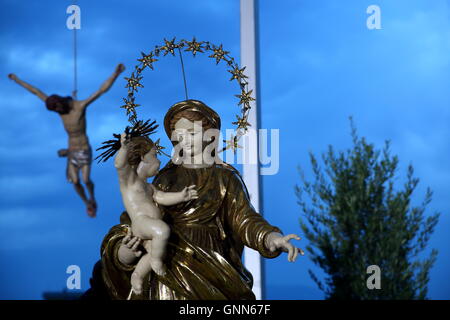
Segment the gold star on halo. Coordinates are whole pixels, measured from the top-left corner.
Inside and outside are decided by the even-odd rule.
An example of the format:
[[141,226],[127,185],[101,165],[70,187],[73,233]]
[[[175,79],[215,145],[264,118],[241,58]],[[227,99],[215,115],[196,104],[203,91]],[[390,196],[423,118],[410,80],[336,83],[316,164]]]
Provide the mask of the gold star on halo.
[[231,70],[226,70],[232,74],[232,76],[230,80],[231,81],[235,79],[241,82],[242,79],[248,78],[247,76],[243,74],[244,71],[246,67],[244,67],[241,69],[240,70],[238,66],[236,66]]
[[135,91],[140,87],[144,87],[143,86],[139,81],[144,77],[137,75],[139,76],[135,76],[134,73],[133,71],[131,75],[129,78],[125,77],[126,81],[127,79],[127,85],[124,87],[129,88]]
[[247,91],[246,93],[245,89],[242,89],[241,95],[234,95],[240,99],[240,101],[238,104],[238,105],[242,105],[243,104],[245,109],[250,109],[250,102],[255,100],[251,95],[253,90]]
[[164,54],[165,57],[169,52],[173,55],[175,55],[174,49],[178,47],[177,46],[174,42],[175,42],[175,37],[170,41],[169,41],[164,38],[165,44],[164,46],[160,47],[160,49],[165,51]]
[[214,53],[208,57],[213,58],[217,59],[216,60],[216,66],[221,60],[225,60],[226,61],[225,55],[229,53],[228,51],[224,51],[223,49],[223,45],[222,44],[218,47],[213,47],[213,49]]
[[139,61],[143,64],[144,68],[143,69],[146,67],[148,67],[153,70],[154,70],[153,66],[153,62],[159,61],[157,60],[159,59],[155,59],[153,55],[153,51],[152,53],[151,51],[149,55],[147,55],[142,52],[141,51],[142,57],[142,59],[136,59]]
[[232,124],[234,124],[238,126],[237,128],[239,129],[240,128],[244,129],[246,131],[248,130],[248,126],[252,126],[251,125],[247,120],[247,117],[239,117],[237,114],[236,116],[237,120],[236,122],[232,122]]
[[237,136],[235,136],[231,135],[231,139],[229,140],[224,140],[224,141],[226,144],[225,150],[230,149],[232,149],[235,153],[238,148],[242,148],[243,147],[238,144]]
[[161,146],[160,143],[160,139],[159,139],[154,142],[154,143],[156,150],[157,154],[161,155],[162,154],[167,155],[165,156],[171,157],[168,154],[161,150],[165,149],[165,147]]
[[122,108],[126,110],[128,116],[130,113],[135,114],[135,108],[140,106],[139,104],[135,104],[135,98],[133,97],[128,98],[130,99],[123,98],[125,105],[123,105],[119,108]]
[[186,41],[188,48],[184,50],[187,51],[191,51],[194,57],[195,56],[197,52],[203,53],[203,43],[205,42],[197,42],[195,36],[192,41]]

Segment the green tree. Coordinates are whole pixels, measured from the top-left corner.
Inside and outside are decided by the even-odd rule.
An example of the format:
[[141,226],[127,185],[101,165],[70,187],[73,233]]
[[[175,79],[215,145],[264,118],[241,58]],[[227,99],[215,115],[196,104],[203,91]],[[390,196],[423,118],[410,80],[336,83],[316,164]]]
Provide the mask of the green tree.
[[[359,137],[351,118],[353,147],[345,151],[335,152],[331,145],[322,156],[324,170],[311,152],[310,157],[313,174],[313,182],[307,182],[300,167],[301,186],[296,185],[295,190],[302,213],[300,220],[301,229],[311,244],[306,248],[313,262],[325,272],[326,276],[323,284],[310,269],[310,275],[324,293],[327,299],[426,299],[429,272],[437,257],[437,250],[433,249],[427,257],[423,258],[423,252],[438,221],[439,213],[426,216],[425,210],[433,195],[429,188],[421,205],[411,206],[411,197],[420,179],[413,177],[413,166],[408,167],[406,181],[400,191],[395,191],[396,170],[398,166],[398,157],[390,155],[389,140],[382,150],[377,150],[363,138]],[[366,268],[371,265],[377,265],[381,270],[381,289],[368,289],[366,282],[369,276]]]

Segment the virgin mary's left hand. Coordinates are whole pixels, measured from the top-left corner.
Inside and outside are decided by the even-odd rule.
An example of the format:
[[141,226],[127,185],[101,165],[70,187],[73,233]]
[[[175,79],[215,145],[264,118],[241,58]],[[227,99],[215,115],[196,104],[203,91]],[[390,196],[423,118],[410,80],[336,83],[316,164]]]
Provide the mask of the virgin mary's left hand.
[[277,250],[281,250],[288,253],[288,261],[293,262],[297,259],[298,254],[305,255],[302,249],[296,247],[288,241],[293,239],[298,240],[302,240],[299,236],[295,234],[291,234],[284,236],[278,233],[270,233],[268,237],[266,244],[269,250],[273,252]]

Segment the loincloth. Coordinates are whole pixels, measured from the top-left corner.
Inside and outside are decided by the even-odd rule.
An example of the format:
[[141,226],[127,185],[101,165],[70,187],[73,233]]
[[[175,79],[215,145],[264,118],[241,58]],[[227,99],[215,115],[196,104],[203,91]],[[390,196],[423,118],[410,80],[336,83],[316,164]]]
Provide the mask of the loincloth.
[[79,150],[68,150],[68,161],[76,167],[79,168],[83,167],[85,165],[90,165],[92,162],[92,151],[90,147],[89,149]]
[[67,150],[67,159],[68,163],[66,172],[66,176],[69,182],[73,182],[72,181],[69,171],[69,164],[72,164],[76,169],[80,169],[84,166],[86,165],[90,165],[92,162],[92,152],[91,148],[87,148],[89,149],[73,150]]

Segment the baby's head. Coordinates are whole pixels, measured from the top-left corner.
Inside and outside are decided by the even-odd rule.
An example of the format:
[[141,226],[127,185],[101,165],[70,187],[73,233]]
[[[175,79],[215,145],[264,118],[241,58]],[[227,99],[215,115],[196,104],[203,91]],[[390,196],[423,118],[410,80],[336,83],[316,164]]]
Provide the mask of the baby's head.
[[138,176],[144,179],[154,176],[158,172],[160,164],[160,160],[156,157],[157,149],[154,142],[148,137],[139,136],[132,138],[128,145],[128,162],[131,167],[135,169]]

